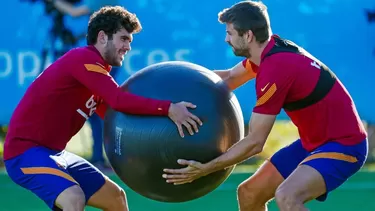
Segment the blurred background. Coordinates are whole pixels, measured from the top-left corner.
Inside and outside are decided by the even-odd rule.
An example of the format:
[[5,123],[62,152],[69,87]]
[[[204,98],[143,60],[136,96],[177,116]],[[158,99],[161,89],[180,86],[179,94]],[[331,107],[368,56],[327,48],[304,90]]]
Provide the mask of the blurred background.
[[[65,52],[73,47],[85,45],[85,32],[90,14],[101,6],[109,4],[122,5],[139,17],[143,26],[143,31],[135,36],[131,51],[127,55],[122,67],[113,69],[113,77],[120,84],[136,71],[153,63],[171,60],[182,60],[196,63],[213,70],[229,68],[242,59],[233,55],[231,48],[224,42],[225,34],[225,26],[218,23],[216,13],[238,1],[228,0],[206,1],[198,0],[137,0],[133,1],[121,0],[60,0],[57,5],[45,0],[13,0],[2,2],[2,10],[0,14],[2,29],[0,47],[0,90],[3,96],[0,105],[0,154],[2,159],[2,147],[7,130],[7,125],[15,107],[29,85],[48,65]],[[370,153],[365,167],[344,185],[330,195],[326,203],[311,202],[307,205],[313,210],[375,210],[375,135],[374,89],[375,71],[375,2],[371,0],[263,0],[268,7],[274,33],[291,40],[303,47],[330,67],[342,81],[352,95],[360,115],[368,130],[370,143]],[[295,140],[298,136],[297,130],[283,112],[272,131],[263,153],[237,166],[236,170],[218,189],[199,199],[189,202],[177,204],[160,203],[145,198],[133,192],[122,183],[111,171],[102,148],[101,137],[102,122],[97,116],[93,116],[79,133],[69,143],[68,150],[81,155],[92,162],[127,190],[130,210],[134,211],[143,210],[177,211],[237,210],[236,193],[236,186],[250,175],[262,161],[270,156],[277,150]],[[2,169],[0,176],[0,211],[39,211],[48,210],[42,202],[29,192],[15,185]],[[242,107],[245,123],[249,121],[251,110],[255,102],[254,82],[250,82],[235,91]],[[269,210],[277,210],[275,203],[271,201]],[[4,166],[0,160],[0,170]]]

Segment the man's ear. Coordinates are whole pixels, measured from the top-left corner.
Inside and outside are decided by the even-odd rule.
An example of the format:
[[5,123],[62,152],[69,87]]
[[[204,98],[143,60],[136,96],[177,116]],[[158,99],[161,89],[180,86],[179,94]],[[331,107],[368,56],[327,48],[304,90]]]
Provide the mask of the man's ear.
[[255,39],[253,32],[250,30],[248,30],[245,34],[246,38],[248,42],[249,43],[253,41],[253,39]]
[[106,44],[108,41],[108,37],[104,31],[102,30],[100,31],[99,31],[97,40],[98,42],[98,43],[102,44]]

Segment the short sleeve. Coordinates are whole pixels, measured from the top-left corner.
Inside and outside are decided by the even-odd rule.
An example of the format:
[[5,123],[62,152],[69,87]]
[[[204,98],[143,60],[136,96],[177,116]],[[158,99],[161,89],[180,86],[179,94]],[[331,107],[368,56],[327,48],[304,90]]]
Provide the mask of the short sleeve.
[[258,66],[256,65],[248,59],[244,59],[242,62],[243,67],[248,71],[249,71],[255,74],[258,72]]
[[276,63],[270,58],[261,65],[256,81],[256,89],[257,101],[255,106],[253,112],[257,113],[275,115],[279,114],[284,104],[288,94],[293,81],[294,76],[292,70],[288,68],[283,68],[283,65]]

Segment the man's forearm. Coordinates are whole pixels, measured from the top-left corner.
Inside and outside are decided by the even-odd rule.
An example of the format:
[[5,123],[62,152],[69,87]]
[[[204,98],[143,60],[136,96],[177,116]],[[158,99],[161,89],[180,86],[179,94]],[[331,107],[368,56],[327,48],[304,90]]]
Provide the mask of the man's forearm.
[[217,70],[213,71],[214,73],[218,75],[218,76],[222,78],[222,80],[224,80],[228,78],[229,78],[230,74],[230,70]]
[[209,170],[210,173],[229,167],[239,163],[261,152],[263,147],[263,145],[258,142],[245,138],[234,145],[226,152],[222,155],[206,164],[208,166]]
[[231,76],[230,70],[217,70],[213,72],[216,73],[226,84],[230,90],[235,90],[233,89],[237,88],[235,78],[234,80]]

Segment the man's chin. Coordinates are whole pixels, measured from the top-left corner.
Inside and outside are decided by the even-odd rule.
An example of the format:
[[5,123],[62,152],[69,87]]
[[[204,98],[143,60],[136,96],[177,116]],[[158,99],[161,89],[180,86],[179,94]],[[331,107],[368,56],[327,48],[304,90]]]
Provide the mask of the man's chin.
[[238,52],[235,51],[233,52],[235,56],[241,56],[243,55]]
[[240,57],[244,57],[249,58],[249,56],[242,52],[234,51],[233,50],[234,55]]
[[114,62],[111,66],[118,67],[122,66],[122,61],[118,61]]

